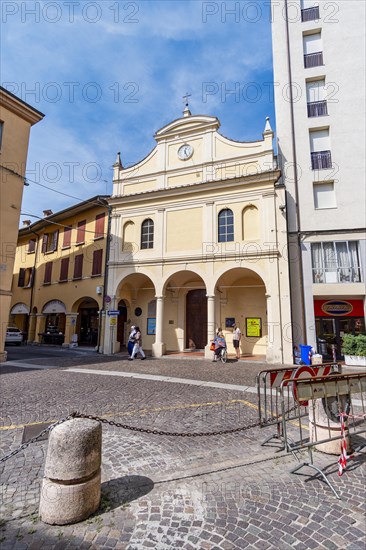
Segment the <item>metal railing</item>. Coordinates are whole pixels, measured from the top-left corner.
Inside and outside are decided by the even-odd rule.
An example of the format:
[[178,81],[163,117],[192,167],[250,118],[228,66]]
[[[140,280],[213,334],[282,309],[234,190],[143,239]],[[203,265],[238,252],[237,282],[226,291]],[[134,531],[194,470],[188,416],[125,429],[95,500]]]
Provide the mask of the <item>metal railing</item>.
[[323,52],[316,52],[308,54],[304,54],[304,67],[306,68],[310,68],[318,66],[322,66],[324,64],[323,59]]
[[[337,463],[341,464],[341,458],[352,458],[346,455],[350,437],[357,436],[366,432],[366,372],[358,374],[332,374],[325,376],[310,377],[282,382],[280,388],[282,423],[282,436],[286,451],[293,453],[298,463],[290,472],[295,473],[306,465],[319,473],[339,500],[340,497],[323,472],[313,461],[313,448],[341,439],[340,448],[341,457]],[[294,401],[297,405],[298,416],[295,422],[288,423],[287,414],[289,385],[292,391]],[[309,460],[300,462],[297,451],[308,450]],[[303,411],[309,410],[309,422],[308,427],[303,420]],[[360,397],[356,405],[352,397],[356,392]],[[359,450],[366,445],[366,441],[355,450]],[[345,468],[344,461],[341,468]]]
[[327,106],[327,101],[325,100],[320,100],[322,101],[308,102],[307,105],[307,109],[308,117],[316,117],[328,115]]
[[334,269],[328,268],[313,268],[313,282],[318,284],[319,283],[354,283],[361,282],[361,273],[359,267],[334,267]]
[[[286,420],[290,420],[297,419],[300,413],[298,404],[293,399],[292,388],[289,382],[297,380],[298,376],[316,376],[320,375],[324,376],[336,372],[340,372],[340,365],[335,362],[318,365],[306,365],[280,368],[260,371],[256,378],[256,382],[258,402],[259,423],[261,428],[273,425],[276,425],[276,431],[265,439],[260,445],[264,445],[273,439],[277,439],[281,441],[281,448],[284,448],[282,433],[282,416],[283,412],[281,409],[281,386],[286,396],[287,408],[285,414]],[[301,412],[302,417],[307,415],[307,410],[303,408]]]
[[311,152],[311,162],[312,170],[316,170],[332,168],[332,164],[331,151],[327,150],[328,151]]
[[318,20],[320,19],[319,10],[319,6],[309,7],[311,8],[302,9],[301,12],[301,18],[302,22],[313,21]]

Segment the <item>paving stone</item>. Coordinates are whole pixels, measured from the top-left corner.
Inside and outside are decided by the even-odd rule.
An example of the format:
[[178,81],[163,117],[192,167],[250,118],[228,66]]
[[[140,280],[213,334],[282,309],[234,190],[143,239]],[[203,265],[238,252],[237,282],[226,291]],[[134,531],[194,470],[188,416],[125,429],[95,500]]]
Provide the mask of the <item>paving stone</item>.
[[[329,489],[317,479],[288,474],[294,459],[259,444],[273,428],[253,428],[250,432],[210,438],[171,438],[122,430],[103,424],[103,492],[112,508],[80,524],[59,529],[31,520],[29,515],[37,512],[47,441],[35,443],[2,465],[1,507],[9,528],[1,549],[19,550],[22,544],[29,550],[55,548],[65,550],[111,548],[118,550],[141,550],[145,548],[168,550],[179,548],[207,550],[247,548],[251,550],[340,548],[350,550],[364,550],[360,542],[365,536],[366,527],[363,519],[366,479],[362,464],[347,472],[347,478],[337,479],[335,458],[317,452],[315,458],[325,471],[335,471],[329,477],[341,493],[342,501],[336,500]],[[2,375],[3,419],[9,418],[9,425],[53,420],[75,408],[92,413],[98,413],[131,425],[177,431],[208,431],[250,423],[256,421],[256,395],[248,392],[140,379],[78,374],[58,369],[20,372]],[[87,361],[73,358],[73,366],[130,372],[133,367],[142,372],[188,378],[254,386],[258,365],[241,363],[230,371],[216,373],[206,361],[149,360],[131,366],[124,360],[112,361],[92,358]],[[20,444],[22,429],[2,430],[2,449],[14,449]],[[240,404],[240,418],[235,408],[238,401],[250,403],[253,407]],[[255,463],[245,467],[247,455]],[[269,462],[260,462],[265,456],[272,457]],[[57,532],[63,532],[62,540],[58,541]],[[23,539],[14,538],[22,530]],[[33,527],[37,533],[28,535]]]

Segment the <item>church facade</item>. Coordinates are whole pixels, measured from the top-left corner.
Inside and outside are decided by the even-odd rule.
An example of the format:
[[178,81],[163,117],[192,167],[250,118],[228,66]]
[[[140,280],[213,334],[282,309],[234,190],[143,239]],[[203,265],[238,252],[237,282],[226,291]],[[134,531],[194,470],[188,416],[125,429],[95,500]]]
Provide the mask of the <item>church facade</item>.
[[148,156],[132,167],[124,168],[119,153],[114,166],[113,193],[109,201],[111,216],[111,238],[109,255],[104,344],[103,353],[116,353],[127,344],[129,325],[138,325],[142,333],[144,348],[159,358],[166,353],[197,349],[204,350],[206,358],[211,358],[210,343],[219,327],[223,329],[228,345],[229,354],[233,353],[232,340],[233,324],[239,325],[242,335],[240,350],[242,357],[258,355],[270,363],[292,362],[292,341],[287,253],[286,218],[284,211],[284,187],[278,183],[280,173],[276,167],[273,148],[273,133],[267,118],[262,139],[251,142],[234,142],[219,134],[220,121],[215,117],[191,114],[187,106],[182,117],[166,125],[155,133],[156,145]]

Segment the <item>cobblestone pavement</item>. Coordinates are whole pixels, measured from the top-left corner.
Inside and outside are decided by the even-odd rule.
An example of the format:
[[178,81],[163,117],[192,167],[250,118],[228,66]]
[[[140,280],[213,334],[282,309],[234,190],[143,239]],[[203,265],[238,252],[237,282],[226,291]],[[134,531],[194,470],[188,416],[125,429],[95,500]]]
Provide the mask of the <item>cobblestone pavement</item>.
[[[1,520],[0,533],[1,549],[84,549],[113,548],[133,550],[156,549],[201,549],[205,550],[242,548],[257,549],[335,549],[364,550],[366,542],[365,501],[365,454],[357,453],[342,477],[337,476],[337,457],[315,452],[315,462],[322,467],[343,499],[337,500],[329,488],[314,471],[305,468],[296,475],[288,473],[296,459],[279,450],[277,444],[260,446],[260,442],[273,433],[273,426],[261,430],[257,427],[242,432],[212,437],[190,438],[161,436],[129,431],[103,424],[102,500],[100,510],[86,521],[66,527],[49,526],[38,521],[38,506],[47,441],[34,443],[2,464]],[[254,385],[255,375],[264,366],[245,362],[215,365],[203,360],[184,361],[177,359],[128,362],[120,358],[112,360],[85,354],[71,360],[55,359],[52,370],[25,370],[2,374],[1,437],[1,456],[22,444],[23,425],[56,420],[73,410],[99,415],[134,426],[180,432],[189,431],[204,432],[251,425],[257,421],[256,397],[254,393],[195,385],[67,371],[65,367],[76,366],[107,371],[136,372],[241,385]]]

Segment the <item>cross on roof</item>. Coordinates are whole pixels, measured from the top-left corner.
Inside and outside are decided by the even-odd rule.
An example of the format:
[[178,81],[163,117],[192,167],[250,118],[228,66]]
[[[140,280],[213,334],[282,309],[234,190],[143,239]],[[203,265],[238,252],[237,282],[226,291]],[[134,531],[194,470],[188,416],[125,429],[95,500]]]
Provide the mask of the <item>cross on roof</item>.
[[184,102],[186,107],[190,106],[189,105],[188,98],[191,97],[191,94],[188,94],[188,91],[183,97]]

